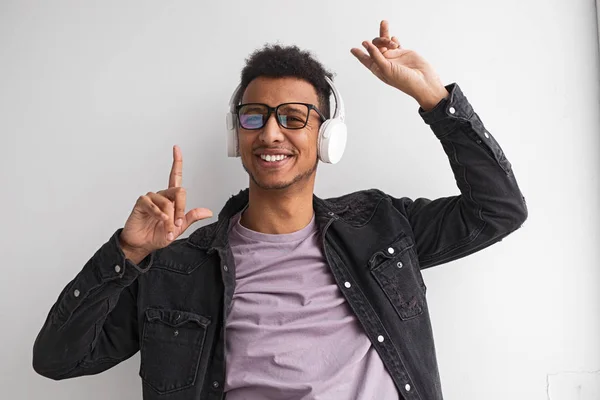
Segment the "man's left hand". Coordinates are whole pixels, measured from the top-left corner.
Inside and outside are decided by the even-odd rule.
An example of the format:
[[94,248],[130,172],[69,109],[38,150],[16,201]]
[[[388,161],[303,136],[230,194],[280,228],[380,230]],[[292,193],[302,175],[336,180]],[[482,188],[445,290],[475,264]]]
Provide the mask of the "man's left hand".
[[434,69],[427,61],[414,51],[402,48],[397,38],[389,36],[388,22],[384,20],[380,25],[380,36],[370,42],[366,41],[362,43],[368,54],[357,48],[352,48],[351,53],[367,68],[383,82],[398,89],[414,98],[425,111],[430,110],[444,98],[446,98],[449,94]]

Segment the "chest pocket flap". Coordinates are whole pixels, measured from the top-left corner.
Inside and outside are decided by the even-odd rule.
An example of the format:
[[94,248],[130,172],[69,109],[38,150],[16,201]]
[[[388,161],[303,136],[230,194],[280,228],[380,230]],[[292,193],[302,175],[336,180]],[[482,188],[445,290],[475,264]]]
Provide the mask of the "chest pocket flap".
[[424,284],[414,249],[414,244],[409,237],[403,236],[373,254],[369,260],[369,267],[372,275],[387,297],[402,320],[412,319],[422,313],[425,305],[425,296],[426,288]]
[[150,308],[146,310],[141,348],[141,356],[140,375],[144,382],[161,395],[195,385],[198,366],[204,343],[207,327],[210,323],[209,319],[201,315],[185,311]]

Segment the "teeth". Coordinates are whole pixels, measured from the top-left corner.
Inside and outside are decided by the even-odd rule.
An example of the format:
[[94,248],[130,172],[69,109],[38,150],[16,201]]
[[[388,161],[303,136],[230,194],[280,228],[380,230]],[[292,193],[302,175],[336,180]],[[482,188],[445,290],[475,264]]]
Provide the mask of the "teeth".
[[261,154],[260,157],[264,160],[268,162],[273,162],[280,161],[288,157],[287,155],[267,155]]

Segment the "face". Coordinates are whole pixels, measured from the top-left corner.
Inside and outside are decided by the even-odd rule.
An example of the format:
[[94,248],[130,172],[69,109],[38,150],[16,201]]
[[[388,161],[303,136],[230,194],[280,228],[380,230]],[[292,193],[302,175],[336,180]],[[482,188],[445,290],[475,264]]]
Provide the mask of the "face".
[[[316,111],[310,110],[307,125],[301,129],[286,129],[278,124],[274,113],[272,113],[264,126],[257,130],[247,130],[240,126],[238,139],[243,166],[248,173],[253,184],[263,189],[272,190],[286,189],[295,185],[313,184],[318,161],[317,150],[317,139],[321,120]],[[264,103],[274,108],[283,103],[295,102],[312,104],[318,107],[318,98],[315,88],[308,82],[293,77],[277,78],[258,77],[251,82],[246,89],[242,99],[242,104],[253,103]]]

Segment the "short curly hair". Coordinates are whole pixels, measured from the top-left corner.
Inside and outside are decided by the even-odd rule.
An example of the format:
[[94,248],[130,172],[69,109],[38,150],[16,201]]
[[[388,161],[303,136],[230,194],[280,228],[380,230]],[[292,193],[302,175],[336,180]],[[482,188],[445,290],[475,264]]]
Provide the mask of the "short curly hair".
[[253,52],[246,60],[246,64],[241,72],[241,87],[237,97],[235,100],[236,104],[240,102],[244,92],[252,80],[261,76],[274,78],[287,77],[295,77],[306,81],[313,85],[317,93],[319,104],[319,109],[326,118],[330,118],[330,104],[329,100],[331,93],[331,89],[325,78],[333,79],[333,74],[325,69],[323,65],[307,50],[302,50],[296,46],[283,46],[276,44],[265,44],[264,47]]

